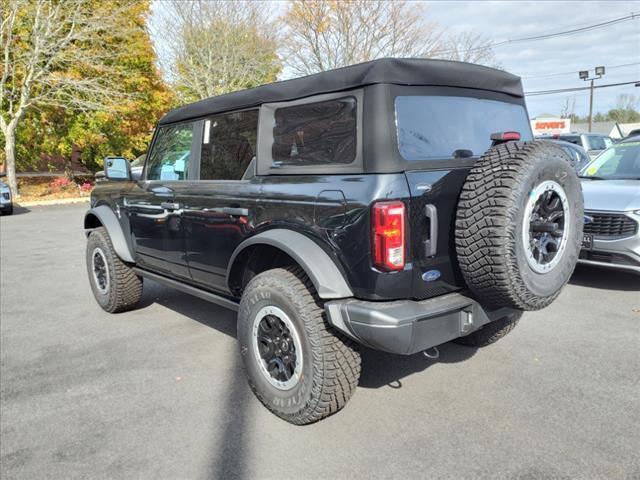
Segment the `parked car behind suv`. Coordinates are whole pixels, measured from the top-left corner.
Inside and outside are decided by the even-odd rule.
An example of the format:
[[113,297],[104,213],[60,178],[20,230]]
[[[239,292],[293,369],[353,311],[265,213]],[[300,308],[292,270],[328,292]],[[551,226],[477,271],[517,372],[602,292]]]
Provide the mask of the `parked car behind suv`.
[[606,135],[589,133],[588,134],[572,133],[570,134],[562,134],[554,137],[554,138],[581,146],[588,154],[592,158],[594,158],[604,150],[609,147],[614,143],[612,139]]
[[11,191],[8,185],[1,180],[0,181],[0,214],[12,215],[14,207],[13,206]]
[[551,137],[537,137],[537,139],[544,140],[554,143],[561,147],[569,156],[573,161],[577,172],[581,171],[591,159],[585,150],[581,146],[577,144],[555,139]]
[[343,407],[355,390],[360,373],[360,345],[407,356],[452,340],[475,347],[491,344],[514,328],[523,311],[549,306],[573,272],[582,240],[582,197],[579,180],[565,151],[550,142],[533,142],[520,79],[503,71],[464,63],[430,60],[384,59],[203,100],[171,111],[160,120],[148,152],[141,180],[132,180],[129,163],[124,158],[108,157],[105,164],[106,181],[95,186],[84,224],[88,237],[86,256],[89,279],[97,302],[109,313],[134,309],[141,295],[143,278],[151,279],[238,311],[238,343],[250,386],[267,408],[290,423],[303,424],[322,419]]
[[613,145],[584,168],[582,172],[585,212],[584,238],[579,262],[592,265],[625,270],[640,273],[640,135]]

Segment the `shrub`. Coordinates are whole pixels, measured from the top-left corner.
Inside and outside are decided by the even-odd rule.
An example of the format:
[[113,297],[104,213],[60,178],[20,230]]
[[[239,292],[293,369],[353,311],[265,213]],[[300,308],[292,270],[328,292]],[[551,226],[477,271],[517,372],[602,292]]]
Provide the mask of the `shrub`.
[[66,189],[73,183],[72,181],[65,177],[58,177],[53,180],[50,184],[50,188],[53,193],[57,193],[62,191]]

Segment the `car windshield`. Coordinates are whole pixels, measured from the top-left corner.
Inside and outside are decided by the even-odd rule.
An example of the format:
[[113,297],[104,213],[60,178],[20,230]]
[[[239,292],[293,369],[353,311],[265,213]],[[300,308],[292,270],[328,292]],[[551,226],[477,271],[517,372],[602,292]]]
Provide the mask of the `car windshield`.
[[583,178],[606,179],[640,179],[640,141],[636,142],[627,142],[614,145],[606,150],[584,168],[581,175]]
[[438,96],[398,96],[395,101],[398,147],[401,155],[406,160],[445,159],[455,157],[481,156],[491,145],[490,134],[507,131],[518,131],[523,140],[531,140],[531,131],[527,114],[522,105],[492,100],[468,97]]

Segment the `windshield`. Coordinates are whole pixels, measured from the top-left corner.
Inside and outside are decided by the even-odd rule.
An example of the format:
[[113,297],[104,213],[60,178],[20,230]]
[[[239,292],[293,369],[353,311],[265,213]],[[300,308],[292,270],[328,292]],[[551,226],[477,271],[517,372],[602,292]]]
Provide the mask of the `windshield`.
[[590,163],[585,168],[582,172],[582,177],[587,178],[610,179],[640,179],[640,141],[638,142],[628,142],[615,145],[606,150]]
[[405,160],[446,159],[457,157],[479,156],[489,149],[492,143],[490,137],[492,133],[508,131],[518,131],[523,141],[532,139],[528,117],[522,105],[491,100],[468,97],[440,96],[399,96],[395,98],[396,120],[399,152]]

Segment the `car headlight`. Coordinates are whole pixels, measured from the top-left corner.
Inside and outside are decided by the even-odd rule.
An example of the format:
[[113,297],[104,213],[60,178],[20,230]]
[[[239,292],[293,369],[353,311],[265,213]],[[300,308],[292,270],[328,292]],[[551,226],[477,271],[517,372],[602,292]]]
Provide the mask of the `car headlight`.
[[635,213],[633,214],[640,215],[640,210],[636,210],[632,212]]

